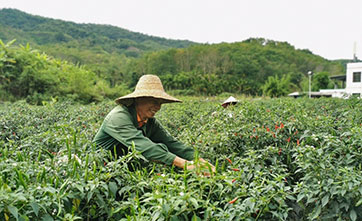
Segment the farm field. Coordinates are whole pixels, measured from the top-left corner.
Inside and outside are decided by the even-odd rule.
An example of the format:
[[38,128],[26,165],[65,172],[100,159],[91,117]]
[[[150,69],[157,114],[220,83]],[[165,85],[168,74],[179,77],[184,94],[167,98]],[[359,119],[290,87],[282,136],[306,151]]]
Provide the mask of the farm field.
[[32,106],[22,101],[0,104],[0,220],[353,220],[362,220],[362,101],[358,99],[267,99],[243,99],[235,106],[225,109],[220,106],[221,98],[183,97],[184,102],[179,104],[164,104],[156,117],[170,133],[183,142],[197,149],[198,155],[211,161],[216,167],[216,173],[209,177],[204,177],[192,171],[185,171],[155,163],[148,163],[139,153],[133,152],[114,161],[108,152],[97,148],[91,141],[107,113],[115,106],[113,101],[84,105],[67,102],[48,102],[41,106]]

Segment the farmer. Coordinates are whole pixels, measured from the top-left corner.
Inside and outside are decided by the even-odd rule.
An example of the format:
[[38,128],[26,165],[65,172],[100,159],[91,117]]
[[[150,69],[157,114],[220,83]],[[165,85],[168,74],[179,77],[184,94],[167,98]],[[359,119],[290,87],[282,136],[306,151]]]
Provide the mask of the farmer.
[[[240,101],[236,100],[233,96],[230,96],[229,98],[224,101],[221,105],[221,106],[225,108],[225,109],[231,105],[234,105],[238,103]],[[219,111],[214,111],[211,115],[214,117],[215,117],[220,115],[221,114],[217,112]],[[228,116],[231,118],[233,118],[232,112],[228,112],[227,115]]]
[[[116,149],[117,156],[123,155],[128,153],[128,148],[134,143],[136,150],[140,152],[147,160],[163,163],[167,165],[173,165],[183,169],[187,163],[187,169],[192,170],[197,168],[193,163],[194,157],[194,149],[183,144],[170,135],[154,117],[156,113],[160,110],[162,104],[167,103],[181,102],[181,101],[169,95],[164,91],[162,83],[158,76],[152,75],[144,75],[139,79],[134,92],[125,96],[116,99],[117,106],[106,116],[102,124],[93,141],[99,146],[112,151]],[[215,167],[200,157],[199,162],[204,165],[209,165],[214,172]],[[210,175],[208,172],[204,175]]]

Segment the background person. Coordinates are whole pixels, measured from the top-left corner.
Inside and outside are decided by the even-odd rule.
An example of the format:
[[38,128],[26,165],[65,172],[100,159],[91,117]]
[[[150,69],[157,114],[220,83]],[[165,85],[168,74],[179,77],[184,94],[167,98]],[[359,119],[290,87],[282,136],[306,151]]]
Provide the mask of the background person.
[[232,96],[229,97],[229,98],[224,101],[221,105],[225,108],[226,108],[230,105],[234,105],[238,103],[239,101]]
[[[193,170],[197,166],[193,163],[194,157],[194,149],[183,144],[170,135],[154,117],[156,113],[160,110],[162,104],[167,103],[181,102],[181,101],[167,94],[164,90],[161,81],[158,76],[152,75],[144,75],[139,79],[134,92],[125,96],[116,99],[117,106],[106,116],[100,128],[94,138],[96,145],[112,151],[116,148],[116,156],[120,156],[126,154],[130,146],[134,143],[136,150],[140,152],[147,160],[163,163],[167,165],[173,165],[183,169],[187,162],[187,169]],[[214,172],[215,167],[200,157],[199,162],[205,166],[209,165]],[[211,175],[206,172],[205,175]]]
[[[225,108],[225,109],[231,105],[234,105],[238,103],[239,101],[232,96],[229,97],[229,98],[224,101],[221,105],[221,106]],[[210,114],[214,117],[215,117],[219,115],[218,111],[215,111]],[[233,117],[232,111],[231,113],[230,111],[227,115],[231,118]]]

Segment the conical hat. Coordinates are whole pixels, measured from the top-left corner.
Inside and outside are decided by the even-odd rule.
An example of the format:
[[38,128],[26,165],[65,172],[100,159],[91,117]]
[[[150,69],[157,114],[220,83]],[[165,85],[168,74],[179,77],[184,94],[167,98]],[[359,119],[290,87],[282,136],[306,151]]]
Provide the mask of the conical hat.
[[162,103],[166,103],[181,102],[180,100],[169,95],[165,92],[161,81],[159,77],[155,75],[143,75],[139,80],[134,91],[134,92],[131,93],[122,97],[120,97],[115,100],[117,104],[121,104],[128,105],[132,104],[135,98],[144,97],[151,97],[159,99],[163,100],[162,101]]
[[225,104],[232,103],[236,103],[239,101],[237,100],[232,96],[229,97],[229,98],[222,103],[222,105]]

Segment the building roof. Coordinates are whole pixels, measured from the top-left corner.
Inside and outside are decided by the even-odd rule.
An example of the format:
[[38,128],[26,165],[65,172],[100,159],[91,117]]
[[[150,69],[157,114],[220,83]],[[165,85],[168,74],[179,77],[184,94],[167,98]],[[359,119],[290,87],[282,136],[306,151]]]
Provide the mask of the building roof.
[[346,75],[337,75],[335,76],[331,76],[330,78],[334,80],[337,80],[346,81]]

